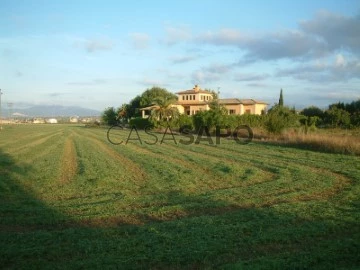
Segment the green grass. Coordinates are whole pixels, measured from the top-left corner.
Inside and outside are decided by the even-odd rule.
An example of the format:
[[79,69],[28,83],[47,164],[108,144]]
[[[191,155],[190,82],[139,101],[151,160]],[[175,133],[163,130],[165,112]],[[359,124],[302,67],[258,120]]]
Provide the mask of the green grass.
[[[205,142],[195,145],[184,145],[168,140],[161,144],[162,135],[158,133],[159,143],[150,146],[144,142],[154,142],[154,137],[139,131],[143,143],[134,140],[117,146],[107,142],[106,129],[95,129],[66,125],[20,125],[4,127],[0,134],[0,268],[11,269],[47,268],[64,269],[91,269],[98,268],[113,269],[261,269],[357,269],[360,265],[360,158],[356,156],[324,153],[290,147],[255,143],[243,145],[222,138],[220,145],[209,145]],[[118,134],[126,141],[129,130]]]

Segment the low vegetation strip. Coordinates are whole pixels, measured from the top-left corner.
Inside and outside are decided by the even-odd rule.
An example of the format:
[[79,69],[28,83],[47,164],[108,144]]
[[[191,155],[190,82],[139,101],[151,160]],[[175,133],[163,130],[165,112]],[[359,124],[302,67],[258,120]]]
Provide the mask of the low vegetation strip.
[[122,166],[126,168],[126,173],[132,176],[136,179],[136,181],[141,183],[142,182],[146,181],[146,174],[140,166],[133,161],[129,159],[112,149],[103,142],[93,137],[88,137],[87,139],[89,140],[97,147],[109,157],[112,159],[116,160],[118,162],[119,166]]
[[290,135],[286,134],[280,138],[280,142],[290,145],[297,146],[304,148],[312,149],[316,151],[321,151],[333,153],[348,154],[356,155],[360,156],[360,137],[350,136],[331,135],[329,134],[324,135],[318,134],[311,134],[303,135],[305,134],[295,135]]
[[67,183],[73,180],[76,176],[78,169],[77,155],[72,136],[69,136],[66,141],[64,146],[64,150],[60,166],[60,182],[63,183]]
[[[222,140],[220,145],[212,146],[205,143],[187,145],[176,144],[170,140],[162,144],[147,145],[134,140],[125,145],[114,146],[106,141],[106,129],[90,129],[77,126],[56,125],[40,126],[21,126],[3,130],[0,137],[0,240],[0,264],[2,268],[59,268],[188,269],[238,268],[242,269],[317,268],[350,268],[358,266],[360,250],[360,161],[358,156],[325,153],[273,144],[264,144],[256,141],[247,145],[241,145],[229,140]],[[23,149],[20,156],[14,144],[5,143],[18,134],[19,140],[24,139]],[[58,135],[29,148],[25,146],[52,134]],[[138,131],[141,138],[147,136],[144,132]],[[41,133],[44,137],[37,137]]]

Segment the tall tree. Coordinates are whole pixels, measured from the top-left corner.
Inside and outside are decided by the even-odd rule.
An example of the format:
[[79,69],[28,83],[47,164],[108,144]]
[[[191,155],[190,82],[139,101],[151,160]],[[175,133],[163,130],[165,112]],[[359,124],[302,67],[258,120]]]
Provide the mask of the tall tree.
[[283,91],[281,88],[280,94],[279,101],[278,105],[281,106],[285,105],[284,104],[283,95]]
[[114,108],[115,107],[109,107],[105,109],[105,110],[102,114],[102,118],[103,122],[104,122],[108,125],[114,125],[116,123],[117,119],[117,114]]
[[141,99],[141,97],[142,96],[138,95],[130,101],[127,108],[127,118],[129,119],[133,117],[137,117],[141,116],[141,112],[140,114],[139,109],[141,107],[140,103]]
[[324,116],[324,111],[321,109],[315,106],[309,106],[311,107],[304,108],[301,112],[302,115],[309,117],[316,117],[314,116],[321,118]]
[[140,103],[141,107],[145,107],[147,106],[154,105],[154,100],[157,99],[172,100],[176,101],[177,100],[177,96],[166,89],[165,88],[155,87],[156,86],[153,87],[145,90],[142,94],[140,99]]
[[117,110],[117,119],[122,120],[127,119],[128,117],[128,112],[129,104],[122,104]]

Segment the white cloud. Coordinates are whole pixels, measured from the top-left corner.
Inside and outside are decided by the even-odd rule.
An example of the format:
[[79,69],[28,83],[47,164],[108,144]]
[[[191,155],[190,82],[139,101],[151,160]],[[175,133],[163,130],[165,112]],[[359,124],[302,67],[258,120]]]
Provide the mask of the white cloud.
[[338,54],[337,56],[336,54],[335,66],[338,67],[342,67],[346,65],[346,61],[343,55],[342,54]]
[[360,79],[360,61],[357,59],[346,61],[342,55],[337,55],[334,63],[324,63],[320,65],[317,63],[307,63],[296,66],[291,68],[287,68],[281,69],[277,71],[276,75],[280,77],[291,77],[296,79],[309,81],[312,82],[326,82],[347,81],[353,79]]
[[[324,11],[317,14],[313,19],[300,22],[298,28],[294,29],[288,29],[264,33],[246,33],[237,29],[224,28],[214,32],[210,31],[200,34],[193,38],[194,43],[207,44],[217,46],[230,46],[239,48],[239,56],[241,64],[250,62],[276,60],[280,59],[303,60],[307,60],[316,57],[325,56],[337,51],[346,50],[351,53],[356,54],[360,53],[360,16],[348,17]],[[240,52],[245,53],[244,57],[240,57]]]
[[269,75],[264,73],[262,74],[250,73],[246,74],[242,73],[238,73],[234,75],[234,80],[237,81],[262,81],[268,78],[269,76]]
[[113,48],[113,44],[111,41],[97,40],[88,40],[86,44],[86,50],[90,53],[97,51],[107,50],[111,50]]
[[193,55],[187,55],[183,56],[177,56],[170,58],[170,62],[173,64],[180,64],[189,62],[194,60],[198,58],[199,58],[199,56]]
[[216,64],[211,64],[203,69],[207,72],[217,74],[223,74],[228,73],[231,69],[232,67],[229,65],[214,63]]
[[234,29],[223,29],[215,33],[211,32],[200,35],[195,41],[220,46],[234,46],[245,52],[244,58],[240,62],[242,63],[263,60],[272,60],[288,58],[302,58],[321,54],[325,48],[324,42],[311,35],[309,35],[297,30],[287,30],[259,35],[248,35]]
[[82,81],[70,82],[66,83],[69,85],[84,86],[98,85],[105,84],[108,82],[104,79],[94,79],[90,81]]
[[201,34],[197,37],[196,36],[195,41],[202,43],[207,43],[215,45],[232,45],[239,46],[242,44],[247,44],[252,38],[236,29],[224,28],[225,29],[221,29],[217,32],[213,32],[209,31],[205,33]]
[[84,48],[88,53],[93,53],[99,51],[104,51],[111,50],[114,46],[114,45],[113,41],[106,37],[95,38],[91,39],[87,39],[79,37],[73,37],[69,36],[68,39],[73,40],[76,47]]
[[163,81],[155,79],[152,79],[144,78],[142,79],[137,81],[137,83],[147,87],[155,86],[164,87],[168,86],[168,84],[163,82]]
[[165,29],[166,34],[165,39],[165,44],[169,45],[170,46],[180,42],[182,42],[190,40],[191,38],[192,37],[190,28],[186,26],[176,26],[178,27],[171,26],[167,26]]
[[131,33],[130,36],[132,40],[132,44],[135,49],[145,49],[149,47],[150,37],[148,34],[142,33]]
[[341,15],[322,10],[322,11],[317,13],[313,19],[300,22],[300,28],[306,33],[315,35],[323,39],[327,44],[330,50],[334,50],[345,49],[355,52],[360,53],[360,15],[354,16],[353,17]]
[[219,81],[221,78],[220,74],[215,74],[207,71],[199,70],[195,70],[191,75],[191,83],[194,84],[205,84],[210,82]]

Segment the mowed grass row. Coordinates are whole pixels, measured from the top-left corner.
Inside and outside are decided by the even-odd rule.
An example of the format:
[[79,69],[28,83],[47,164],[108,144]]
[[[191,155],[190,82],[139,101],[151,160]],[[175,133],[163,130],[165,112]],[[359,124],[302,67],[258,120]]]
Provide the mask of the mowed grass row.
[[[195,144],[185,145],[178,142],[182,139],[188,141],[187,137],[175,136],[176,144],[168,133],[162,143],[163,134],[149,134],[139,131],[141,144],[136,133],[125,130],[112,134],[124,142],[120,145],[114,145],[107,141],[106,129],[90,129],[78,126],[56,125],[20,125],[7,127],[0,133],[0,243],[0,265],[6,268],[50,267],[59,268],[161,268],[263,268],[356,267],[360,260],[359,253],[360,231],[359,227],[360,166],[359,157],[320,153],[290,148],[252,143],[244,145],[223,138],[219,145],[210,145],[205,141]],[[132,139],[125,144],[130,134]]]

